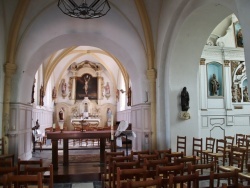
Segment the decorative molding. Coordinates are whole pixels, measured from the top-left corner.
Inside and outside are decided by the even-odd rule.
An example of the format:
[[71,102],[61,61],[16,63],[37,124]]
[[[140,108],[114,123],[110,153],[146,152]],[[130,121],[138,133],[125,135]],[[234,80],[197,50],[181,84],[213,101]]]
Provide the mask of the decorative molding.
[[201,58],[200,61],[200,65],[205,65],[206,58],[205,60],[205,58]]
[[234,106],[234,109],[243,109],[243,106]]
[[226,67],[230,67],[230,61],[228,60],[224,60],[224,66]]

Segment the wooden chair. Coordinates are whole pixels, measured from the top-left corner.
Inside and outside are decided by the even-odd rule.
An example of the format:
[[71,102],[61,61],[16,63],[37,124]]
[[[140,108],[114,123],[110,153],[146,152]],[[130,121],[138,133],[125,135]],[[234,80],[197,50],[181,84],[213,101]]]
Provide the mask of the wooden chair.
[[188,165],[190,164],[195,165],[196,163],[196,156],[192,156],[192,157],[177,158],[174,159],[174,163],[175,165],[182,164],[184,165],[184,172],[187,172],[188,174]]
[[171,152],[174,153],[179,153],[183,152],[184,156],[186,156],[186,136],[177,136],[177,145],[176,152]]
[[198,162],[202,163],[202,155],[203,143],[203,139],[201,138],[197,138],[193,137],[192,153],[192,155],[190,156],[186,156],[184,157],[193,158],[195,155],[196,161],[196,163],[200,163]]
[[43,187],[42,182],[42,174],[40,172],[35,175],[12,175],[8,174],[7,181],[8,186],[11,187],[12,184],[14,184],[14,187],[17,188],[21,185],[25,186],[25,187],[29,188],[31,184],[31,187],[34,187],[35,184],[37,187],[37,188],[41,188]]
[[223,167],[225,164],[225,157],[226,141],[223,139],[217,139],[216,142],[216,149],[215,153],[209,153],[208,154],[207,153],[208,157],[210,157],[212,161],[215,161],[215,170],[217,170],[217,166],[220,165],[220,159],[222,162]]
[[[235,187],[237,188],[238,186],[238,170],[233,170],[235,171],[227,172],[216,173],[213,171],[210,172],[210,188],[219,187],[220,185],[220,181],[223,180],[227,180],[228,182],[228,184],[227,185],[231,187]],[[222,184],[225,183],[224,181]],[[231,182],[232,179],[232,184]]]
[[125,152],[123,151],[115,152],[111,152],[105,151],[104,156],[104,176],[102,177],[104,182],[109,181],[110,166],[109,161],[110,163],[110,158],[113,157],[121,156],[125,156]]
[[179,175],[183,175],[184,173],[184,164],[179,164],[179,165],[163,166],[157,166],[156,169],[156,176],[159,176],[163,178],[162,181],[162,187],[166,188],[169,183],[169,175],[172,174],[175,176]]
[[[231,148],[233,147],[234,143],[234,136],[224,136],[224,138],[226,141],[226,147],[225,151],[226,153],[226,157],[225,155],[226,160],[230,160],[230,156]],[[230,164],[230,161],[229,162]]]
[[141,181],[140,180],[146,181],[146,174],[147,172],[146,167],[141,168],[127,169],[120,169],[118,166],[117,171],[117,188],[123,188],[127,187],[127,180],[137,181]]
[[0,187],[4,188],[8,188],[8,184],[7,183],[8,179],[8,175],[6,174],[2,175],[0,177]]
[[42,151],[42,147],[43,143],[42,137],[36,138],[35,131],[37,130],[33,130],[32,132],[32,136],[33,148],[33,152],[35,152],[36,146],[37,144],[39,146],[40,152]]
[[144,159],[153,160],[159,159],[158,158],[158,154],[139,154],[138,158],[138,162],[139,161],[141,166],[145,165],[144,164]]
[[241,183],[242,181],[242,183],[246,181],[248,186],[250,186],[250,164],[247,164],[247,172],[240,172],[239,171],[238,176],[240,180]]
[[53,166],[51,163],[48,167],[27,167],[26,165],[25,170],[26,174],[30,175],[34,175],[40,172],[42,175],[42,180],[43,184],[49,185],[48,186],[49,188],[53,188],[54,180],[53,180],[54,175]]
[[13,174],[17,175],[18,173],[18,171],[17,166],[13,166],[15,167],[0,167],[0,176],[1,176],[5,174],[10,174],[8,173]]
[[174,159],[179,158],[183,158],[184,157],[184,153],[183,152],[177,153],[178,152],[174,152],[172,153],[168,154],[170,153],[165,153],[164,156],[164,158],[167,158],[169,162],[169,166],[170,164],[174,165]]
[[215,138],[210,137],[206,137],[206,145],[205,150],[202,150],[202,153],[203,163],[207,163],[209,162],[208,159],[208,153],[213,153],[214,151],[215,142]]
[[152,188],[153,187],[157,188],[161,188],[162,180],[162,178],[160,177],[156,177],[155,179],[144,181],[134,181],[128,180],[127,184],[127,188],[135,188],[144,187],[144,188],[148,187]]
[[197,188],[199,187],[198,182],[198,176],[199,176],[198,172],[195,172],[195,174],[189,174],[185,175],[175,176],[172,174],[169,175],[169,188],[177,187],[176,186],[178,183],[180,186],[180,188],[187,187],[191,188],[189,187]]
[[150,151],[149,150],[135,151],[131,150],[131,154],[135,160],[138,160],[138,156],[141,154],[150,154]]
[[9,158],[1,160],[0,161],[0,167],[12,167],[13,166],[12,159],[7,159]]
[[133,159],[132,155],[128,155],[130,156],[120,156],[110,157],[109,160],[108,166],[109,165],[108,169],[108,173],[109,185],[111,185],[112,178],[113,179],[115,179],[116,178],[114,174],[116,173],[116,168],[118,167],[114,166],[114,163],[119,162],[129,162],[133,161]]
[[250,152],[250,140],[245,138],[239,138],[238,141],[238,147],[239,147],[243,150],[245,151],[245,165],[246,167],[248,163],[248,159]]
[[117,168],[119,167],[121,169],[135,169],[140,168],[140,165],[138,160],[135,161],[127,162],[118,162],[114,161],[113,163],[112,172],[111,171],[112,175],[112,177],[110,174],[109,183],[109,187],[111,187],[115,188],[117,185]]
[[26,174],[25,169],[27,167],[42,167],[43,165],[43,161],[42,159],[38,160],[24,160],[18,159],[18,163],[17,165],[18,169],[18,173],[19,175],[24,174]]
[[240,138],[241,139],[245,139],[245,134],[237,133],[235,137],[235,142],[236,142],[234,146],[239,146],[240,144],[239,142],[238,144]]
[[155,159],[151,160],[146,158],[144,160],[144,167],[145,165],[148,172],[147,173],[147,179],[152,178],[150,179],[154,179],[156,175],[156,170],[157,166],[167,166],[169,163],[167,158],[163,159]]
[[165,158],[165,154],[170,154],[171,152],[171,147],[170,149],[160,150],[155,150],[154,153],[158,154],[158,158],[160,159],[164,159]]
[[193,174],[197,171],[199,175],[198,179],[199,187],[205,187],[207,185],[207,181],[211,180],[210,179],[210,172],[213,171],[214,171],[214,162],[211,162],[207,164],[196,164],[194,165],[190,163],[188,166],[189,172],[189,173],[193,173]]

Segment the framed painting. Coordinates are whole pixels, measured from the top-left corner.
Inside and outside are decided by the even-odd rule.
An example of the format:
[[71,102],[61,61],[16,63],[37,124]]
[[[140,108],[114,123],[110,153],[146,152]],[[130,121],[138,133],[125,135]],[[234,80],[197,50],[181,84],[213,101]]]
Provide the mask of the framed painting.
[[97,100],[98,98],[98,81],[97,77],[93,77],[89,74],[84,74],[80,77],[76,77],[76,100],[82,100],[86,97],[88,97],[89,100]]
[[244,47],[243,42],[243,38],[242,29],[239,23],[240,22],[235,22],[234,25],[234,31],[235,39],[236,47]]

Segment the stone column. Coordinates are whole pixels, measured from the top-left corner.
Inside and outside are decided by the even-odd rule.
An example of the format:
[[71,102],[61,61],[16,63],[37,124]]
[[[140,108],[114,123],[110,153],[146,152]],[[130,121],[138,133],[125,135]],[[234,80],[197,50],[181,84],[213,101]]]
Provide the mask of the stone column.
[[4,146],[5,148],[5,152],[7,152],[8,154],[9,147],[7,143],[8,143],[8,137],[6,136],[8,132],[12,130],[12,127],[9,127],[10,123],[10,107],[11,89],[11,80],[13,75],[16,71],[17,67],[15,64],[11,63],[6,63],[4,66],[5,75],[4,82],[4,89],[3,108],[3,112],[2,133],[3,135],[1,136],[5,136],[6,141]]
[[202,58],[200,60],[200,93],[201,99],[200,97],[201,103],[201,110],[207,110],[207,84],[208,86],[207,82],[206,65],[205,63],[206,59]]
[[147,70],[147,76],[149,80],[150,84],[150,90],[151,102],[151,121],[152,139],[152,150],[156,150],[157,148],[157,141],[156,122],[156,73],[155,69],[151,69]]
[[232,110],[232,96],[231,85],[232,81],[231,74],[230,61],[226,60],[224,60],[224,81],[225,79],[224,84],[224,100],[226,105],[225,106],[226,110]]

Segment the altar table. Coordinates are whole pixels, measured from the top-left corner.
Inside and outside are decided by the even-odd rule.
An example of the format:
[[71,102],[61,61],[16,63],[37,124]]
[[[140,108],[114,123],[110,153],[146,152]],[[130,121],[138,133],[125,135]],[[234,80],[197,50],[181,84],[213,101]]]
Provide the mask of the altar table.
[[64,166],[68,166],[69,162],[68,140],[71,139],[100,139],[100,163],[104,163],[105,144],[108,137],[109,139],[111,135],[111,131],[109,130],[99,130],[97,131],[87,131],[83,132],[71,131],[64,131],[61,133],[60,131],[54,132],[48,132],[47,134],[47,138],[52,140],[52,162],[54,169],[58,169],[58,141],[59,139],[63,139],[63,164]]

